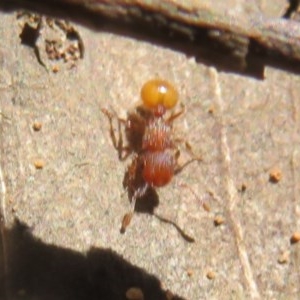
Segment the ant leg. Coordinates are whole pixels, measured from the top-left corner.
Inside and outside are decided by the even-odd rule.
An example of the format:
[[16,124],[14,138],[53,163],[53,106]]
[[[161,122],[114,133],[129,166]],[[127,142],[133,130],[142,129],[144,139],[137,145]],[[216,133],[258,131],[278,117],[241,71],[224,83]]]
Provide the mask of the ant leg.
[[172,113],[170,117],[166,120],[166,123],[170,123],[169,124],[173,122],[176,118],[180,117],[181,115],[185,113],[185,107],[183,104],[181,107],[181,110],[176,113]]
[[[121,128],[121,124],[124,124],[122,125],[127,126],[127,121],[123,119],[122,119],[117,116],[118,124],[118,131],[119,135],[118,138],[118,142],[117,146],[118,156],[119,160],[124,161],[131,155],[132,151],[132,149],[128,146],[123,146],[123,137]],[[124,156],[123,153],[123,152],[125,152]]]
[[[126,159],[132,152],[129,146],[123,146],[123,140],[121,128],[121,124],[124,124],[126,127],[126,120],[123,119],[118,117],[114,111],[114,115],[106,109],[102,108],[101,110],[107,117],[109,121],[110,130],[110,134],[114,148],[117,150],[119,160],[126,160]],[[118,139],[116,136],[115,131],[113,125],[113,118],[116,118],[118,121]],[[123,157],[123,152],[125,152],[125,154]]]
[[[118,150],[119,145],[119,141],[117,140],[113,126],[112,121],[114,117],[111,112],[110,113],[107,109],[103,108],[101,110],[107,117],[109,121],[110,129],[110,134],[113,144],[114,148]],[[120,125],[119,128],[120,130]]]
[[136,201],[139,197],[140,198],[145,195],[146,192],[149,186],[146,182],[144,185],[136,190],[132,198],[131,203],[131,208],[129,212],[125,214],[123,218],[120,232],[123,233],[125,233],[126,229],[129,225],[133,217],[135,209]]
[[176,175],[181,172],[184,168],[190,164],[195,161],[202,161],[202,157],[200,156],[196,156],[192,151],[190,144],[187,142],[185,143],[186,149],[189,153],[191,155],[191,159],[187,160],[187,161],[180,165],[178,164],[178,160],[180,156],[180,150],[178,149],[175,154],[175,158],[177,166],[175,168],[174,174]]
[[190,143],[186,141],[185,142],[185,148],[187,152],[188,152],[190,156],[196,160],[201,161],[202,159],[200,155],[197,156],[194,152]]

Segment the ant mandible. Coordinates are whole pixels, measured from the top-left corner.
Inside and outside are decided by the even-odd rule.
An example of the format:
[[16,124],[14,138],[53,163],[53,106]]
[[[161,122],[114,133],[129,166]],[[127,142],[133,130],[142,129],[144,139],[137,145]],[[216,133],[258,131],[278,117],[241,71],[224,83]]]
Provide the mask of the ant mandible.
[[[192,158],[180,166],[178,160],[180,153],[178,145],[182,140],[174,138],[173,131],[173,121],[183,114],[186,109],[182,106],[180,111],[171,113],[168,117],[166,113],[175,107],[178,102],[178,93],[172,84],[165,80],[159,79],[153,79],[146,82],[141,89],[141,105],[137,105],[134,111],[128,113],[127,119],[123,119],[103,108],[102,111],[108,118],[110,123],[110,133],[114,147],[118,151],[119,159],[124,161],[130,154],[134,154],[132,161],[127,170],[124,182],[125,188],[127,189],[131,199],[131,210],[123,217],[121,232],[125,231],[131,220],[135,209],[136,200],[144,196],[149,188],[158,188],[166,185],[172,180],[173,176],[181,171],[186,166],[195,160],[199,161],[202,158],[194,156],[188,143],[184,143],[187,149],[192,155]],[[116,137],[112,122],[113,118],[118,118],[119,138]],[[124,147],[120,124],[124,124],[128,145]]]

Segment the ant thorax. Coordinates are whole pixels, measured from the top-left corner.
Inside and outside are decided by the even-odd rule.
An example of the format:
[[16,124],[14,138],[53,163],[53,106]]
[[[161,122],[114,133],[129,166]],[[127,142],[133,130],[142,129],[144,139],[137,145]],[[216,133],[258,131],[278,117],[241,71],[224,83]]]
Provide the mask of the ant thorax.
[[159,118],[153,118],[150,120],[145,128],[145,130],[142,141],[142,149],[145,151],[163,151],[165,150],[173,147],[172,136],[172,129],[170,125],[161,117]]

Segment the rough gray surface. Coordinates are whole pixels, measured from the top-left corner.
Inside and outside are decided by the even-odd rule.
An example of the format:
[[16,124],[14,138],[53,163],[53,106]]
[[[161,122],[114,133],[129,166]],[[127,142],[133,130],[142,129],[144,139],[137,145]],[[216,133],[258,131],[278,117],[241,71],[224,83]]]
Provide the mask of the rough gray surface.
[[[165,288],[187,299],[242,299],[246,298],[283,299],[296,299],[300,298],[299,245],[290,245],[289,239],[293,232],[300,229],[299,213],[300,147],[300,80],[298,76],[271,68],[265,69],[265,79],[261,81],[232,74],[218,73],[213,69],[196,63],[194,59],[160,46],[104,32],[94,32],[76,25],[85,46],[85,56],[71,69],[61,69],[55,74],[39,64],[32,48],[20,44],[20,30],[15,14],[1,14],[0,20],[1,166],[2,207],[8,227],[13,224],[15,217],[29,226],[33,235],[44,243],[85,253],[91,248],[110,248],[127,261],[156,276]],[[174,226],[161,222],[150,214],[136,214],[126,233],[122,236],[119,231],[121,218],[130,206],[122,186],[122,182],[127,163],[119,162],[111,142],[107,120],[99,110],[103,107],[113,107],[122,117],[139,99],[139,91],[144,81],[157,76],[166,78],[175,84],[188,111],[177,123],[178,130],[190,141],[195,152],[203,154],[203,162],[190,165],[168,186],[158,191],[160,203],[155,212],[173,221],[195,239],[195,243],[189,243],[184,240]],[[282,179],[276,184],[269,183],[269,172],[275,167],[282,171]],[[216,215],[222,215],[226,222],[217,228],[213,222]],[[198,199],[207,200],[212,210],[206,213]],[[38,171],[33,164],[37,158],[45,162],[44,168]],[[277,261],[283,253],[288,253],[288,262],[280,265]],[[40,132],[33,131],[32,125],[36,120],[43,124]],[[198,198],[189,190],[179,186],[183,181],[197,193]],[[206,276],[209,271],[215,272],[215,279],[209,280]],[[243,183],[247,190],[239,192]]]

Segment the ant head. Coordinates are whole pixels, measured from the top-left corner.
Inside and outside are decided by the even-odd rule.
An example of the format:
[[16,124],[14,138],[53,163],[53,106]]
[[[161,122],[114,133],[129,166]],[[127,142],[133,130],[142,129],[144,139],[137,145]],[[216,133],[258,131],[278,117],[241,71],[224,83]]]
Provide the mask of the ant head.
[[153,79],[146,82],[143,86],[141,90],[141,96],[143,103],[145,107],[152,110],[155,116],[161,116],[165,114],[166,110],[171,109],[177,104],[178,100],[178,94],[174,86],[167,81],[160,79]]

